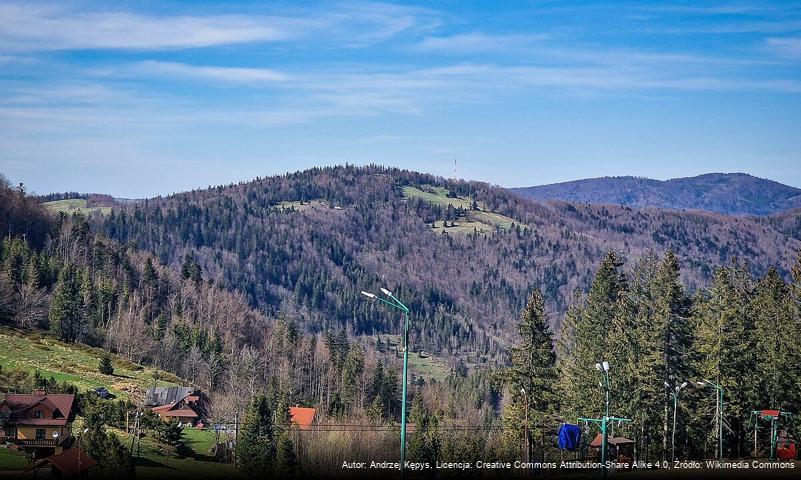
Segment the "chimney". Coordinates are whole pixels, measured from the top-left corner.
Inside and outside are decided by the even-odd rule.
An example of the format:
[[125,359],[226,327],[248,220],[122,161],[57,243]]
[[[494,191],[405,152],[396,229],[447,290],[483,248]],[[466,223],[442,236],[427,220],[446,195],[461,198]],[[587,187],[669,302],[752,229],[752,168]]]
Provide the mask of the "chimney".
[[38,396],[42,396],[46,395],[46,393],[45,389],[39,388],[34,391],[34,394]]

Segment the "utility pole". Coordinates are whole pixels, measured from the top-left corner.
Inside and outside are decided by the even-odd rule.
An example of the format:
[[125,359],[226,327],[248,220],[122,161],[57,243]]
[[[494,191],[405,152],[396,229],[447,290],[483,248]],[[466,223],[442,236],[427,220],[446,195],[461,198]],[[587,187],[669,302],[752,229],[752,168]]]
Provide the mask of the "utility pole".
[[[236,448],[238,440],[239,423],[238,420],[238,408],[235,414],[235,420],[234,424],[235,428],[234,441],[234,449]],[[237,465],[238,460],[235,449],[233,452],[234,464],[235,468]]]
[[717,411],[718,423],[717,427],[718,439],[718,447],[717,456],[719,460],[723,460],[723,426],[724,404],[724,392],[721,386],[707,379],[705,379],[696,383],[700,386],[707,386],[716,389]]
[[680,385],[675,388],[671,388],[670,384],[666,380],[664,383],[665,387],[669,389],[673,399],[673,424],[671,444],[671,466],[675,461],[675,440],[677,417],[677,405],[679,392],[688,385],[688,382],[684,382]]
[[403,312],[404,316],[403,339],[403,369],[402,402],[400,444],[400,462],[401,478],[405,478],[405,467],[404,469],[405,457],[406,431],[407,423],[406,415],[407,411],[407,389],[408,367],[408,359],[409,347],[408,343],[409,327],[409,308],[406,306],[386,288],[379,288],[390,300],[386,300],[372,293],[362,291],[361,294],[368,298],[379,301]]
[[531,453],[530,445],[529,422],[529,406],[528,397],[527,393],[525,389],[521,388],[521,392],[524,396],[525,408],[524,438],[525,440],[525,459],[526,463],[530,463],[530,451]]

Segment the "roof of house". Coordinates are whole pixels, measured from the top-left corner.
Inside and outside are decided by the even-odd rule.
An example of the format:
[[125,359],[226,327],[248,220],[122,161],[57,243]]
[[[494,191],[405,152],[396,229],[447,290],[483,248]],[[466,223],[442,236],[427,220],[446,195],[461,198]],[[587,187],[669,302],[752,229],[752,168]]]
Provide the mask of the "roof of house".
[[98,464],[97,462],[80,449],[76,448],[71,448],[61,453],[50,456],[35,463],[26,469],[25,472],[31,471],[48,463],[62,472],[67,476],[74,476]]
[[296,406],[289,409],[291,421],[297,425],[302,428],[306,428],[310,427],[313,421],[316,410],[313,408],[309,408]]
[[[49,394],[41,393],[39,394],[5,394],[0,403],[7,405],[10,410],[10,421],[17,424],[30,425],[65,425],[71,417],[75,398],[74,394]],[[27,413],[39,405],[53,412],[55,418],[35,418],[33,413]]]
[[[633,440],[623,437],[618,437],[609,435],[607,441],[611,445],[617,446],[629,444],[633,444],[634,442]],[[590,446],[593,447],[601,447],[602,443],[602,435],[599,433],[591,443]]]
[[189,395],[193,394],[197,391],[194,387],[178,386],[173,386],[171,387],[151,387],[147,389],[145,400],[145,405],[152,407],[172,404],[181,400]]
[[187,417],[196,418],[200,416],[193,408],[184,402],[177,402],[172,404],[163,406],[153,407],[152,411],[160,415],[168,417]]

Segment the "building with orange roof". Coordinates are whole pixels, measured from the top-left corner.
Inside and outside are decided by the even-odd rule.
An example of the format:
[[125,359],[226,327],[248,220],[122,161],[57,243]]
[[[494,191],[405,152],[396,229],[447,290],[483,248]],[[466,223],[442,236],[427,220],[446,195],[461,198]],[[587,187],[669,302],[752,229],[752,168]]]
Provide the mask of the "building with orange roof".
[[292,423],[298,425],[299,429],[305,430],[310,429],[315,417],[316,408],[300,407],[297,405],[294,407],[290,407],[290,419]]

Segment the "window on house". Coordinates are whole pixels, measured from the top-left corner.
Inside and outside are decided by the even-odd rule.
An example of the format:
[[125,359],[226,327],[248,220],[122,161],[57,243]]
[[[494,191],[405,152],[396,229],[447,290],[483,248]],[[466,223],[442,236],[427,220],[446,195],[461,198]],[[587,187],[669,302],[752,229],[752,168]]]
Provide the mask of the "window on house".
[[34,413],[34,417],[37,418],[43,418],[43,412],[40,410],[36,410]]
[[7,424],[4,428],[4,436],[7,437],[13,438],[15,435],[15,427],[8,425]]
[[38,440],[45,440],[46,430],[42,428],[38,428],[37,430],[36,428],[35,439]]

